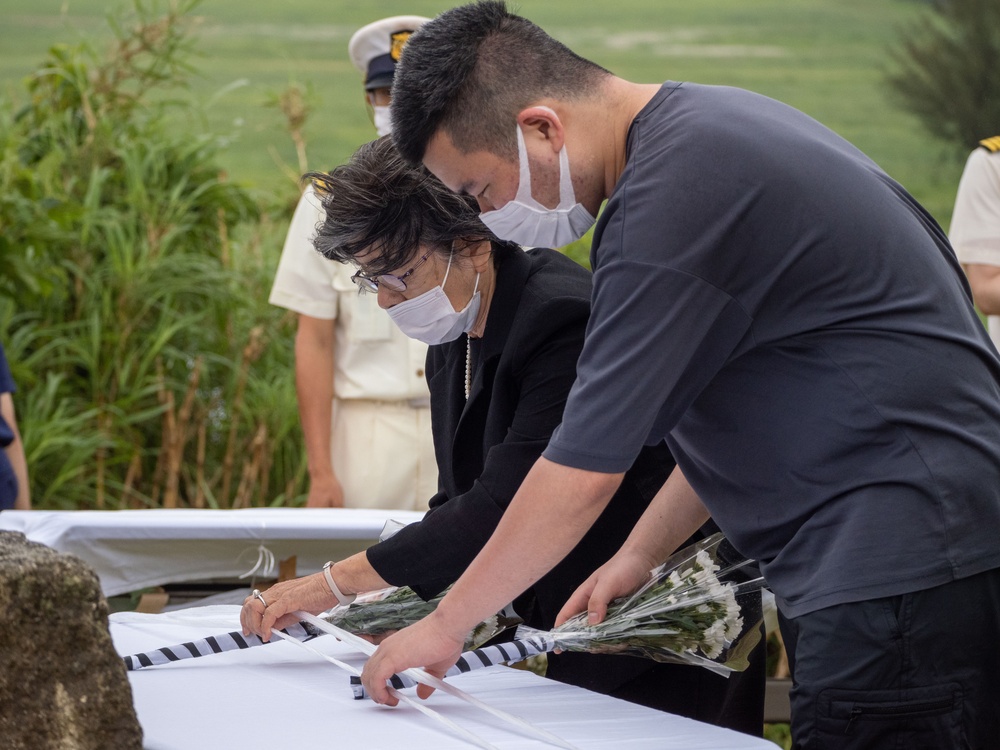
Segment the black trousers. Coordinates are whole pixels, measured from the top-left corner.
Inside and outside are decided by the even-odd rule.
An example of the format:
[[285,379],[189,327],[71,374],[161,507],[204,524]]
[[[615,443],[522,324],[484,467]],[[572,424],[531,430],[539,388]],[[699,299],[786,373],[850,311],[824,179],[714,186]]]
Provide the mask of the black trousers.
[[791,695],[793,748],[800,750],[993,750],[1000,747],[1000,570],[994,570],[909,594],[830,607],[792,619],[780,618],[793,678]]

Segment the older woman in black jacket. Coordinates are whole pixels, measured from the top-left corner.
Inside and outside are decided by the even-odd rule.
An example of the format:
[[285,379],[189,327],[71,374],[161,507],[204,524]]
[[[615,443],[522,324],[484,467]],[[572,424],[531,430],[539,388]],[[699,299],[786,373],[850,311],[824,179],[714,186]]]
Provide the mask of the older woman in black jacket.
[[[453,583],[486,543],[525,476],[558,425],[572,384],[588,318],[591,274],[554,250],[528,250],[498,240],[479,220],[475,201],[452,193],[426,172],[407,166],[387,138],[363,146],[348,163],[327,174],[311,174],[327,214],[314,243],[326,257],[359,266],[354,282],[377,298],[404,333],[430,344],[426,370],[431,396],[433,434],[440,486],[424,519],[358,555],[328,566],[326,571],[272,587],[263,599],[248,598],[241,615],[245,630],[267,639],[271,628],[292,624],[294,610],[323,611],[361,592],[405,584],[427,599]],[[745,673],[727,680],[701,668],[661,664],[639,658],[565,653],[550,656],[547,676],[614,696],[758,735],[762,729],[763,659]],[[527,624],[547,629],[575,587],[616,552],[674,465],[663,445],[642,452],[604,513],[574,550],[514,603]]]

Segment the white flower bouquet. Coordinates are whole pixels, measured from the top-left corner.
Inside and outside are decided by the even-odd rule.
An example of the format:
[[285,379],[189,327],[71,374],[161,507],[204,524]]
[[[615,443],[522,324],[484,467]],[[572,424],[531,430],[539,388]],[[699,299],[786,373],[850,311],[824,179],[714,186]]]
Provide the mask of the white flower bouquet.
[[581,613],[551,631],[541,632],[521,626],[518,638],[541,638],[552,643],[550,649],[596,653],[630,654],[656,660],[701,665],[721,672],[740,671],[747,666],[746,656],[759,640],[759,607],[753,607],[754,622],[747,622],[737,596],[758,591],[764,586],[762,577],[736,582],[736,573],[752,562],[738,555],[722,534],[717,534],[681,551],[651,572],[648,582],[631,595],[617,600],[610,605],[605,620],[595,625],[587,624],[587,613]]
[[[450,586],[431,599],[424,601],[409,587],[390,588],[361,597],[346,608],[336,608],[323,618],[332,624],[357,635],[378,636],[396,631],[413,624],[434,611],[449,590]],[[504,630],[521,622],[511,609],[507,609],[479,624],[470,634],[466,642],[467,648],[476,648]]]
[[[650,573],[649,580],[632,595],[613,601],[603,622],[590,626],[584,612],[548,632],[521,625],[514,640],[464,652],[445,675],[451,676],[498,664],[511,663],[554,650],[639,656],[659,661],[701,666],[723,675],[745,670],[749,665],[748,656],[760,641],[762,616],[759,591],[766,586],[762,577],[748,577],[744,571],[754,563],[738,553],[720,532],[680,551]],[[409,677],[394,674],[389,683],[397,689],[415,685]],[[352,688],[357,699],[366,696],[360,681],[352,678]]]

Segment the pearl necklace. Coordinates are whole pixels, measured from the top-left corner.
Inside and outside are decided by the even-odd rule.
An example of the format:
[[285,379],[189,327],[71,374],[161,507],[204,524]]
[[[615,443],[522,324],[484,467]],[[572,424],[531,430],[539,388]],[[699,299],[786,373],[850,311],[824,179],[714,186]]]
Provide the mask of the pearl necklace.
[[472,372],[471,363],[471,338],[467,333],[467,346],[465,372],[465,397],[467,401],[469,397],[471,389],[471,376]]

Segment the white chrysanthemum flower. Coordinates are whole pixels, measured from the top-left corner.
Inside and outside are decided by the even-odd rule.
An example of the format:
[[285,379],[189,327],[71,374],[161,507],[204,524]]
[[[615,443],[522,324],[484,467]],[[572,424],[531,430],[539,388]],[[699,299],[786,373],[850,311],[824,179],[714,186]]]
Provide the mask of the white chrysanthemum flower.
[[726,638],[731,643],[735,641],[743,631],[744,621],[741,615],[727,621]]
[[[613,605],[606,621],[586,628],[582,623],[566,624],[581,643],[569,644],[573,650],[589,650],[596,653],[637,653],[654,657],[674,654],[684,661],[708,666],[707,662],[728,659],[727,652],[743,634],[743,618],[735,595],[737,588],[731,583],[721,581],[721,565],[713,559],[714,545],[708,551],[702,550],[686,557],[681,565],[672,570],[665,564],[654,570],[648,584],[632,596]],[[719,664],[724,669],[730,666]]]
[[726,626],[725,621],[720,619],[713,622],[711,626],[704,631],[701,647],[702,652],[709,658],[713,659],[719,656],[726,644],[725,639],[725,634]]
[[731,642],[735,640],[742,632],[744,621],[742,617],[740,605],[737,602],[733,588],[727,587],[727,595],[725,599],[726,611],[726,620],[727,624],[726,635],[727,639]]

